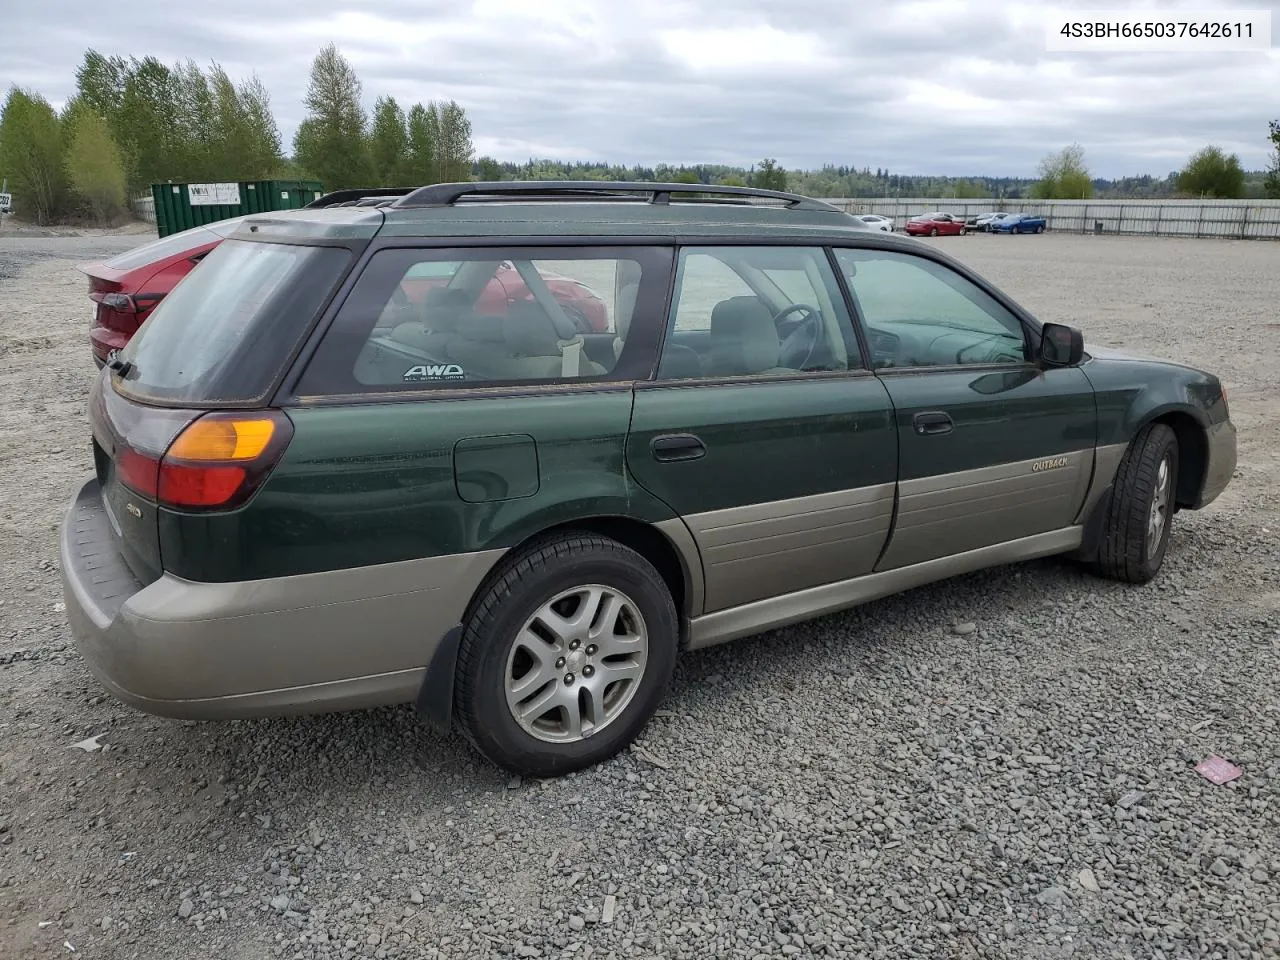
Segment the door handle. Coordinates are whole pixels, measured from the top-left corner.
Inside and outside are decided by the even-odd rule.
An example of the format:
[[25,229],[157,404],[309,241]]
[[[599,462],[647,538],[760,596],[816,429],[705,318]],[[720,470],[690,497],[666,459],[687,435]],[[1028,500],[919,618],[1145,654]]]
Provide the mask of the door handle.
[[913,419],[913,425],[916,432],[921,435],[934,435],[950,433],[954,426],[953,421],[947,413],[939,411],[916,413]]
[[696,436],[691,434],[673,434],[655,437],[650,444],[653,457],[659,461],[681,461],[698,459],[704,456],[706,452],[705,444]]

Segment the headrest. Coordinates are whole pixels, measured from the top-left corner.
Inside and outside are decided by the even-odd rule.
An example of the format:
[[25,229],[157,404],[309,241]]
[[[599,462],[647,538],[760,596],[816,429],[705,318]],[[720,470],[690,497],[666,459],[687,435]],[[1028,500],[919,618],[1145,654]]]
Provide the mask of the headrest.
[[503,337],[509,349],[519,357],[554,357],[560,354],[559,342],[552,320],[534,300],[522,300],[510,305],[506,315],[503,319]]
[[740,296],[721,301],[714,307],[711,317],[709,362],[711,375],[745,375],[763,372],[778,366],[779,340],[771,312],[760,299],[754,296]]

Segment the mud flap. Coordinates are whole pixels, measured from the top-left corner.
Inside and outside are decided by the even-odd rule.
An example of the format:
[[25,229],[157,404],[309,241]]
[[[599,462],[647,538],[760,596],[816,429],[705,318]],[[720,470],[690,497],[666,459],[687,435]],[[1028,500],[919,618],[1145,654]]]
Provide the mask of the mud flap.
[[415,712],[431,726],[442,733],[448,733],[452,726],[452,709],[456,664],[463,628],[461,624],[451,628],[442,638],[429,664],[414,705]]

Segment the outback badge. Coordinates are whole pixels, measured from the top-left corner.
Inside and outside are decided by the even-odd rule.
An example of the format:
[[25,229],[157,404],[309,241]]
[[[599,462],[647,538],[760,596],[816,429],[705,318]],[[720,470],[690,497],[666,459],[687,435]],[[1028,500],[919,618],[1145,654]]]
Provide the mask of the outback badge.
[[1062,468],[1068,466],[1068,459],[1064,456],[1034,462],[1031,466],[1032,472],[1041,472],[1049,470]]

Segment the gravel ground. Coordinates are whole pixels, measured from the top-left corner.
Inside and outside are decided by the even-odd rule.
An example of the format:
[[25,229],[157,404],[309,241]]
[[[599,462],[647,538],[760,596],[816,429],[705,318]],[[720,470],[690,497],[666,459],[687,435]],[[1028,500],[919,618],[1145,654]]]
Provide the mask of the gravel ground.
[[[176,958],[523,957],[1273,957],[1280,953],[1280,416],[1280,245],[1261,243],[1056,236],[943,238],[935,242],[971,262],[1045,318],[1078,323],[1091,341],[1204,365],[1225,377],[1242,437],[1239,473],[1226,494],[1207,511],[1179,515],[1164,573],[1145,589],[1101,581],[1060,559],[988,571],[684,658],[668,701],[636,749],[594,770],[552,782],[515,782],[477,760],[459,738],[423,731],[407,708],[289,720],[194,724],[144,717],[105,698],[68,643],[56,565],[56,528],[75,480],[91,470],[83,405],[90,376],[85,285],[72,264],[136,244],[138,236],[16,237],[0,233],[0,523],[0,957]],[[1215,787],[1191,768],[1214,752],[1244,767],[1239,781]],[[104,749],[89,753],[71,745],[98,734]]]

